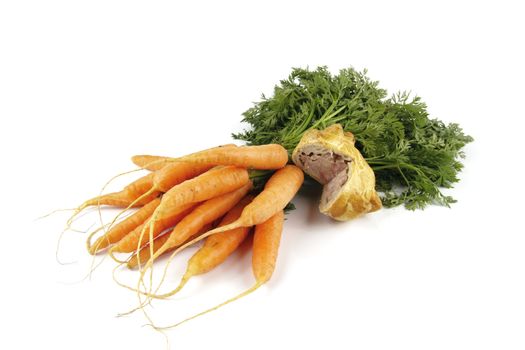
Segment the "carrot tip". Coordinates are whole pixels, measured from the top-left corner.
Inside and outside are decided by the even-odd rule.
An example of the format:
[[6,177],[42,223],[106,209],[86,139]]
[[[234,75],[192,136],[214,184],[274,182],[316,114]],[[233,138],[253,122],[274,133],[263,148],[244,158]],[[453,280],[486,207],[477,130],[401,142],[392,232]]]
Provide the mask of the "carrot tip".
[[108,254],[112,260],[113,260],[119,264],[126,264],[129,262],[118,259],[114,254],[115,252],[115,247],[113,247],[109,249]]
[[38,217],[33,220],[36,221],[41,220],[59,212],[68,211],[73,211],[77,209],[78,208],[66,208],[62,209],[57,209],[53,210],[48,213]]
[[173,290],[167,293],[161,294],[150,293],[146,293],[145,295],[151,298],[160,299],[166,299],[176,294],[181,290],[192,276],[193,275],[187,274],[185,274],[181,279],[181,280],[178,286]]

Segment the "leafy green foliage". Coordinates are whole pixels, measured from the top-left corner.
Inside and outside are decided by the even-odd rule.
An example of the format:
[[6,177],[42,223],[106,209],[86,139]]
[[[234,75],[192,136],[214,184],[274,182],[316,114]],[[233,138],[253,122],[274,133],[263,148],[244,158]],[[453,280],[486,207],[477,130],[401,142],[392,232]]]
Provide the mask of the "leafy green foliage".
[[244,119],[252,128],[232,136],[236,139],[244,140],[251,145],[277,143],[283,145],[291,154],[306,130],[313,128],[321,129],[338,122],[347,131],[353,132],[356,139],[356,145],[376,173],[377,190],[381,193],[384,206],[395,206],[403,204],[409,209],[423,208],[427,205],[435,203],[448,206],[454,199],[441,193],[440,187],[449,188],[458,180],[457,174],[464,167],[460,161],[464,156],[461,149],[474,139],[464,133],[457,124],[446,125],[438,120],[429,118],[426,106],[419,97],[411,97],[406,93],[397,93],[389,98],[386,91],[378,87],[378,82],[369,80],[365,71],[359,72],[351,68],[341,70],[338,75],[332,75],[325,66],[313,70],[294,68],[290,76],[275,87],[273,96],[269,98],[263,95],[261,101],[243,113]]

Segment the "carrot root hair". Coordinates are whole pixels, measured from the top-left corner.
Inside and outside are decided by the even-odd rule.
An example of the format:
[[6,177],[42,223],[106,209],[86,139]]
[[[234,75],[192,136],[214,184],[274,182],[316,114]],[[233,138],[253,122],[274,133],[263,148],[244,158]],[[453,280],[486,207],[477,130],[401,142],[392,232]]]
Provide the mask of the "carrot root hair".
[[104,229],[108,224],[106,224],[99,227],[89,234],[87,238],[86,239],[86,247],[88,251],[89,252],[94,255],[94,253],[98,252],[98,248],[101,242],[99,242],[95,245],[97,246],[93,246],[92,240],[95,235],[100,231]]
[[[79,214],[86,208],[91,205],[89,200],[83,203],[79,206],[73,209],[73,213],[66,222],[66,226],[60,234],[58,239],[56,248],[55,257],[56,261],[61,265],[68,265],[76,263],[77,261],[64,262],[60,260],[59,256],[60,244],[64,235],[68,231],[76,231],[70,228],[74,221]],[[98,208],[99,218],[102,226],[104,226],[100,207],[100,199],[107,186],[115,179],[126,174],[141,170],[143,169],[136,169],[134,170],[118,174],[109,179],[106,183],[102,188],[98,197],[97,210]],[[54,213],[52,212],[48,216]]]
[[[119,281],[116,275],[116,271],[125,263],[119,263],[112,271],[112,277],[114,282],[118,285],[122,287],[130,290],[134,292],[143,292],[141,291],[136,289]],[[129,315],[139,310],[149,304],[151,303],[149,302],[144,302],[139,306],[127,311],[119,313],[115,316],[120,317],[124,317]]]
[[[59,257],[60,246],[64,235],[68,230],[66,227],[60,234],[58,240],[57,238],[57,243],[56,247],[55,256],[56,261],[61,265],[68,265],[76,263],[78,261],[65,262],[61,261]],[[69,231],[81,233],[85,233],[89,231],[93,225],[85,231],[81,230],[78,230],[69,228]],[[94,232],[97,232],[101,229],[99,228]]]
[[171,291],[163,294],[156,294],[164,279],[165,279],[166,273],[164,273],[161,281],[160,281],[158,286],[155,292],[147,292],[141,293],[151,299],[166,299],[176,294],[181,290],[182,290],[188,281],[192,276],[192,275],[187,273],[183,275],[177,287]]
[[120,211],[113,219],[109,225],[107,230],[109,231],[120,217],[122,215],[125,213],[134,206],[141,201],[151,195],[155,192],[155,188],[153,186],[152,188],[134,200],[125,208]]
[[65,262],[60,259],[59,254],[61,242],[64,235],[68,230],[66,227],[60,234],[58,239],[57,241],[55,253],[55,259],[57,262],[59,264],[64,266],[65,265],[69,265],[77,263],[79,261],[71,261]]
[[66,226],[69,230],[69,228],[77,216],[81,212],[85,209],[93,204],[96,199],[97,205],[100,210],[100,201],[103,196],[103,194],[109,184],[119,177],[135,172],[143,170],[144,169],[135,169],[129,171],[123,172],[113,176],[104,184],[98,196],[94,198],[87,200],[80,205],[74,209],[73,208],[74,212],[66,222]]
[[[132,173],[145,170],[143,168],[139,168],[120,173],[110,178],[103,186],[98,196],[94,198],[87,200],[77,207],[68,209],[62,209],[56,210],[48,214],[43,216],[44,217],[51,215],[55,212],[60,211],[74,211],[67,221],[65,231],[69,230],[76,217],[85,209],[90,206],[95,205],[98,207],[99,215],[100,217],[100,201],[103,196],[103,194],[109,184],[119,177]],[[145,165],[148,166],[163,162],[162,160],[156,160]]]
[[123,264],[127,264],[127,260],[121,260],[116,257],[115,254],[114,249],[115,251],[115,247],[111,247],[108,251],[108,253],[109,257],[117,263],[121,265]]
[[[151,217],[151,220],[148,226],[143,227],[135,253],[137,256],[138,265],[140,274],[139,280],[137,286],[136,291],[139,303],[138,307],[130,311],[130,313],[140,309],[148,321],[152,324],[154,324],[153,320],[150,317],[144,307],[152,302],[152,298],[146,297],[144,302],[141,297],[143,293],[140,289],[142,284],[144,287],[145,293],[151,293],[153,286],[153,261],[161,254],[157,254],[161,249],[154,253],[153,242],[153,233],[155,222],[158,216],[158,212],[157,208]],[[146,249],[150,249],[150,257],[145,266],[144,269],[141,269],[140,251],[140,247],[147,227],[149,230],[149,247]],[[149,290],[146,286],[144,279],[146,272],[151,266],[149,285]]]
[[[152,277],[150,275],[150,288],[148,292],[142,293],[144,295],[148,298],[164,299],[178,292],[180,289],[175,292],[175,290],[164,294],[157,294],[164,281],[167,274],[167,270],[174,258],[179,252],[213,234],[223,232],[243,226],[244,224],[240,219],[230,224],[222,226],[204,233],[176,248],[170,256],[165,264],[162,277],[154,292],[153,289]],[[140,271],[139,284],[142,283],[147,270],[153,269],[153,261],[168,250],[164,244],[154,254],[152,248],[150,252],[150,257],[145,266],[143,271]],[[185,281],[181,288],[182,288],[187,281]],[[191,276],[187,276],[188,280]]]
[[59,208],[61,209],[57,209],[50,211],[50,212],[36,218],[33,220],[36,221],[41,220],[46,218],[57,213],[67,211],[73,211],[77,209],[78,208]]
[[263,284],[258,282],[255,285],[234,297],[227,300],[213,307],[201,312],[187,318],[175,324],[167,326],[160,327],[150,324],[153,328],[159,331],[175,328],[187,322],[196,318],[207,314],[220,308],[224,306],[240,299],[252,293],[259,288]]

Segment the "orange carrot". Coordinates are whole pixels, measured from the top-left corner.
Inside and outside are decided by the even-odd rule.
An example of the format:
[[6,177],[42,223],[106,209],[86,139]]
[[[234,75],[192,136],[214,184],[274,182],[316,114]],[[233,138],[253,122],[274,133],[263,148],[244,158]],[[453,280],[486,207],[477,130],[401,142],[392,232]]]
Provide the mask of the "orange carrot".
[[[171,292],[155,297],[162,298],[166,298],[175,294],[180,291],[189,279],[194,276],[205,273],[215,268],[227,259],[237,248],[244,240],[247,236],[251,228],[249,227],[243,227],[224,232],[208,237],[204,244],[191,258],[188,263],[186,271],[178,287]],[[232,209],[227,213],[218,226],[226,225],[239,218],[244,207],[252,201],[253,196],[246,196]]]
[[90,206],[109,205],[124,208],[114,219],[109,226],[110,228],[119,217],[123,213],[132,207],[142,206],[148,203],[159,195],[159,192],[152,189],[154,174],[149,174],[134,181],[125,187],[122,191],[101,195],[88,200],[75,209],[73,213],[67,221],[66,230],[70,228],[73,221],[84,209]]
[[256,226],[255,231],[253,244],[252,267],[256,282],[256,288],[270,280],[274,270],[278,252],[284,220],[284,212],[280,211],[262,224]]
[[[294,196],[302,184],[304,179],[304,175],[301,169],[293,165],[288,165],[283,168],[275,172],[265,185],[264,190],[249,204],[244,208],[240,217],[235,221],[229,224],[219,227],[197,237],[183,244],[174,250],[170,257],[166,266],[165,271],[171,260],[181,251],[187,247],[209,236],[241,227],[248,227],[258,225],[264,222],[285,208],[285,207]],[[150,259],[142,272],[138,282],[137,291],[143,282],[143,278],[146,271],[152,264],[154,260],[166,250],[181,243],[180,241],[170,245],[169,239]],[[158,296],[154,293],[144,292],[149,298]],[[157,288],[157,291],[162,283],[162,279]],[[140,301],[140,291],[138,294]]]
[[253,187],[250,181],[243,186],[233,191],[208,200],[197,207],[180,222],[173,230],[170,234],[169,238],[159,250],[157,250],[150,261],[152,261],[169,249],[183,243],[191,236],[198,232],[203,226],[216,220],[232,209],[247,193]]
[[[110,225],[110,228],[121,214],[132,207],[141,206],[149,202],[156,197],[161,192],[167,191],[177,184],[201,174],[217,164],[213,162],[199,161],[197,167],[194,161],[190,163],[186,162],[176,165],[172,164],[171,166],[164,170],[167,163],[167,157],[152,156],[136,156],[132,159],[146,168],[156,170],[154,174],[149,174],[133,182],[127,186],[121,191],[103,195],[87,200],[78,207],[68,221],[67,226],[69,228],[73,220],[82,210],[89,206],[98,205],[111,205],[126,208],[122,212],[118,214]],[[219,152],[225,152],[230,149],[237,149],[236,145],[225,145],[202,151],[215,155]],[[173,163],[173,158],[169,158],[169,162]]]
[[[193,178],[209,170],[211,166],[204,164],[193,164],[185,162],[179,162],[166,165],[161,169],[149,174],[142,178],[127,186],[124,191],[115,195],[118,197],[128,198],[128,202],[124,202],[126,207],[119,213],[116,216],[110,224],[110,228],[123,213],[133,206],[144,204],[148,202],[159,193],[168,191],[175,186],[185,181]],[[129,194],[132,189],[134,194]],[[96,198],[97,203],[100,198]],[[105,195],[111,196],[115,194]]]
[[[127,267],[132,270],[138,266],[140,270],[139,262],[148,261],[151,253],[150,245],[144,247],[138,252],[134,252],[129,258],[127,262]],[[169,237],[169,232],[157,237],[153,242],[153,252],[157,251],[164,243]],[[115,273],[118,268],[125,262],[120,263],[122,264],[117,265],[113,271],[113,278],[116,283],[121,286],[132,291],[137,292],[136,289],[121,282],[116,278]],[[191,239],[213,228],[213,224],[210,223],[204,226],[201,230],[190,238]],[[140,306],[128,311],[129,312],[120,313],[119,316],[123,316],[128,315],[142,308],[146,304],[142,304]]]
[[[186,273],[187,277],[205,273],[213,269],[226,260],[244,240],[250,231],[250,227],[243,227],[216,234],[207,238],[202,248],[190,259]],[[249,204],[253,200],[253,196],[247,196],[235,206],[222,220],[218,226],[223,226],[231,223],[239,218],[245,206]]]
[[129,233],[144,222],[154,211],[160,203],[160,198],[156,198],[141,208],[136,212],[115,226],[103,235],[97,239],[92,246],[88,241],[88,250],[91,254],[95,254],[96,252],[105,248],[110,245],[119,241]]
[[[110,253],[127,253],[135,251],[149,242],[144,239],[141,241],[142,234],[148,226],[151,220],[151,216],[147,220],[123,237],[110,249]],[[192,203],[189,203],[172,210],[169,215],[164,216],[162,219],[158,219],[151,234],[154,238],[160,235],[165,230],[177,224],[192,211],[196,204]],[[139,241],[141,242],[139,247]]]
[[169,163],[169,157],[158,156],[150,155],[136,155],[131,158],[133,163],[143,169],[146,169],[152,171],[156,171],[161,169]]
[[217,165],[231,165],[253,169],[278,169],[284,167],[288,161],[288,154],[285,148],[277,144],[266,144],[268,145],[217,148],[202,151],[178,158],[171,158],[170,161],[183,161],[200,164],[201,163]]
[[[119,207],[123,207],[142,206],[154,199],[161,192],[166,192],[174,186],[180,183],[199,175],[213,167],[215,164],[201,164],[197,165],[190,163],[178,162],[175,164],[170,161],[168,166],[168,157],[150,156],[133,156],[134,161],[147,167],[156,171],[142,177],[126,186],[122,191],[107,194],[95,197],[84,202],[76,211],[79,212],[88,206],[101,205],[110,205]],[[227,145],[213,148],[214,149],[222,149],[234,147],[236,145]]]
[[254,199],[250,204],[245,207],[239,219],[227,225],[212,230],[186,243],[174,251],[172,256],[176,255],[179,251],[184,249],[188,246],[214,234],[241,227],[248,227],[260,224],[285,208],[285,207],[295,195],[302,184],[304,179],[304,175],[301,169],[293,165],[288,165],[283,168],[275,172],[265,185],[264,190],[258,195]]
[[[144,205],[159,195],[159,191],[167,191],[172,187],[181,182],[198,175],[216,165],[214,162],[206,162],[201,156],[198,162],[200,166],[183,165],[173,166],[168,170],[163,172],[161,171],[169,160],[172,164],[174,159],[165,157],[142,155],[132,157],[132,160],[145,168],[154,170],[160,172],[155,175],[149,174],[133,182],[127,186],[121,191],[95,197],[86,201],[79,206],[68,220],[66,228],[70,227],[73,220],[81,211],[87,207],[95,205],[109,205],[126,208],[122,212],[118,214],[110,225],[110,228],[121,214],[130,208]],[[215,159],[218,152],[224,152],[229,149],[236,149],[236,146],[231,144],[213,148],[202,152],[209,152],[212,156],[211,161]]]
[[[135,251],[127,261],[127,266],[129,269],[133,269],[137,267],[140,260],[141,264],[143,264],[148,261],[151,255],[150,244],[146,244],[148,245],[142,247],[138,253]],[[154,253],[168,240],[169,236],[169,232],[157,237],[153,241],[153,251]]]
[[149,190],[153,191],[157,190],[162,192],[166,192],[176,185],[193,178],[211,169],[214,166],[206,164],[194,164],[187,162],[178,162],[174,163],[170,163],[166,165],[161,169],[153,173],[153,188]]
[[148,175],[152,179],[150,182],[150,188],[121,212],[114,219],[110,226],[111,226],[120,215],[127,210],[134,204],[143,201],[143,197],[147,199],[152,195],[161,192],[167,192],[173,187],[185,181],[193,178],[209,170],[212,166],[204,165],[197,165],[185,162],[179,162],[177,163],[172,163],[165,165],[160,169]]
[[[134,252],[130,257],[127,262],[127,266],[129,269],[133,269],[138,266],[140,269],[139,262],[148,261],[151,253],[150,245],[144,247],[138,252]],[[153,252],[157,251],[164,243],[169,237],[169,233],[157,237],[153,242]],[[127,289],[137,292],[137,290],[129,286],[118,281],[115,276],[115,272],[117,268],[122,265],[117,265],[113,272],[113,278],[116,283],[121,286]],[[214,226],[210,223],[205,225],[199,232],[192,237],[192,238],[207,231]],[[142,304],[141,306],[133,309],[127,312],[119,314],[121,316],[130,314],[137,310],[141,309],[143,306]]]
[[[161,203],[152,216],[147,225],[139,227],[113,247],[109,252],[130,252],[147,244],[152,243],[152,239],[163,231],[167,227],[163,224],[173,211],[170,205],[189,205],[183,202],[194,203],[194,199],[190,199],[192,194],[197,199],[211,198],[195,208],[192,212],[184,216],[170,234],[170,238],[158,249],[150,260],[152,261],[168,250],[185,242],[188,238],[196,233],[205,225],[219,218],[230,209],[251,189],[252,185],[248,177],[246,170],[234,167],[223,167],[213,169],[198,177],[174,187],[164,195]],[[150,240],[144,239],[146,226],[150,228]],[[170,200],[169,195],[177,196],[177,193],[181,194],[181,200],[174,197]],[[208,181],[201,184],[195,180],[204,181]],[[188,195],[183,193],[186,191],[193,192]],[[206,186],[210,189],[205,194]],[[199,188],[202,188],[203,193],[199,193]],[[167,207],[159,211],[163,205]],[[187,185],[193,183],[193,187]],[[225,189],[231,189],[225,193]],[[174,194],[171,191],[179,191]],[[220,195],[221,191],[225,194]]]
[[101,195],[85,201],[78,209],[80,211],[88,206],[103,205],[110,205],[120,207],[126,207],[130,205],[137,206],[141,206],[146,204],[159,195],[159,192],[150,192],[143,198],[139,198],[152,189],[154,174],[149,174],[134,181],[125,187],[122,191]]
[[228,193],[246,185],[249,181],[249,176],[246,169],[230,166],[225,167],[216,167],[194,178],[181,183],[175,186],[165,193],[159,206],[155,211],[151,225],[154,225],[156,220],[161,220],[164,216],[169,215],[172,210],[186,204],[200,202]]
[[[197,207],[189,214],[173,229],[168,238],[160,248],[153,253],[152,240],[150,236],[150,257],[141,272],[137,288],[139,299],[141,294],[151,297],[156,294],[145,291],[140,293],[140,285],[144,284],[143,278],[146,272],[152,265],[156,259],[167,251],[182,244],[202,229],[206,224],[211,223],[218,219],[233,208],[248,192],[252,187],[251,180],[243,186],[233,191],[217,197],[208,200]],[[166,275],[167,268],[171,261],[171,257],[167,263],[164,270],[164,274],[155,292],[159,289],[163,282]],[[138,261],[138,266],[142,265],[141,261]],[[142,305],[142,301],[140,301],[139,305]]]
[[281,210],[269,219],[255,227],[255,231],[253,244],[252,263],[252,268],[256,283],[252,287],[232,298],[214,307],[199,313],[171,326],[161,327],[153,327],[158,330],[162,330],[176,327],[190,320],[208,313],[250,294],[256,290],[270,279],[274,271],[278,253],[284,220],[284,212]]
[[[162,192],[167,192],[173,187],[185,181],[193,178],[209,170],[212,166],[204,164],[200,165],[197,165],[185,162],[179,162],[177,163],[172,163],[164,165],[162,168],[148,175],[151,180],[149,184],[150,187],[139,197],[135,199],[135,202],[142,202],[145,197],[146,200],[153,195]],[[147,187],[144,184],[144,189]]]
[[[152,192],[160,191],[161,192],[166,192],[175,186],[185,181],[200,175],[214,167],[214,165],[204,163],[198,164],[187,162],[171,162],[167,164],[164,164],[161,169],[154,171],[152,175],[151,185],[148,190],[148,194]],[[226,147],[231,147],[228,144]]]
[[[170,163],[171,157],[160,156],[148,155],[134,155],[131,159],[134,164],[144,169],[154,171],[162,169],[166,164]],[[226,147],[238,147],[234,144],[227,144],[225,145],[221,145],[211,149],[220,149]]]
[[[139,253],[134,252],[130,257],[127,262],[127,268],[132,269],[137,268],[139,259],[143,263],[148,261],[151,255],[150,256],[151,251],[148,245],[143,247],[142,247]],[[153,252],[155,253],[167,240],[169,238],[170,232],[166,232],[166,233],[162,235],[155,238],[153,242]],[[191,239],[207,231],[214,226],[211,224],[207,224],[195,235],[190,238]],[[168,250],[164,253],[167,253],[171,250]]]

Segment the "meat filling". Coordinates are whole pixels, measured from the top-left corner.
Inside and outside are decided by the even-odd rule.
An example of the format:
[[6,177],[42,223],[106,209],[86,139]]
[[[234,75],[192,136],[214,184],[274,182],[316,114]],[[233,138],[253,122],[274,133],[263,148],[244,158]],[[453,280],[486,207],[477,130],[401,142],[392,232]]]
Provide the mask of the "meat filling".
[[323,185],[324,187],[320,203],[325,204],[334,199],[348,179],[348,171],[351,164],[351,159],[343,156],[325,148],[313,145],[308,145],[301,149],[298,158],[300,165],[305,172]]

